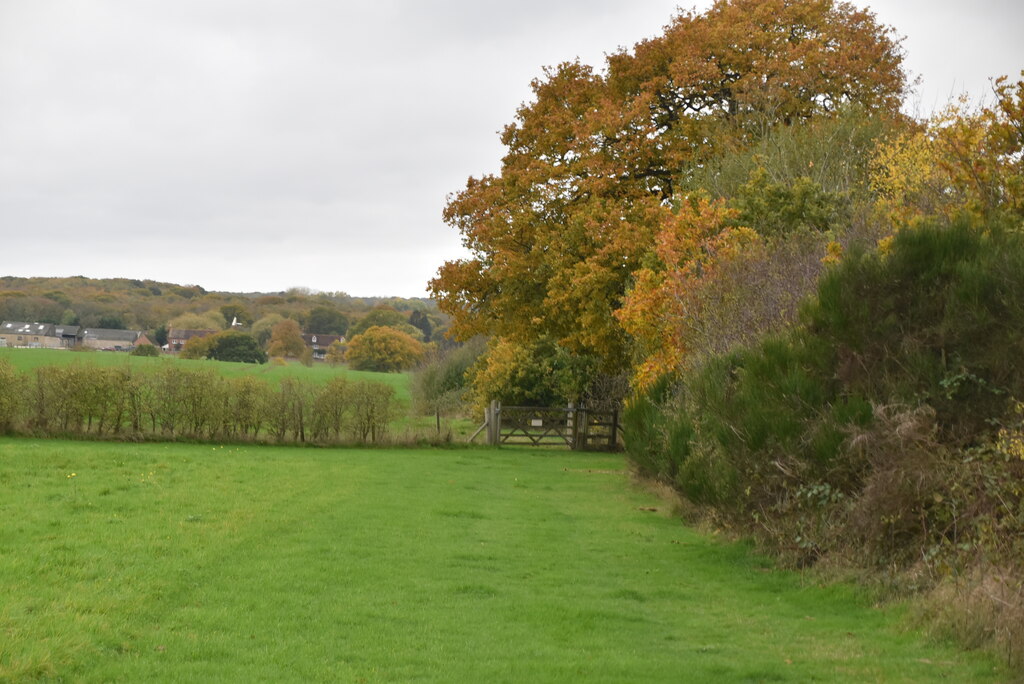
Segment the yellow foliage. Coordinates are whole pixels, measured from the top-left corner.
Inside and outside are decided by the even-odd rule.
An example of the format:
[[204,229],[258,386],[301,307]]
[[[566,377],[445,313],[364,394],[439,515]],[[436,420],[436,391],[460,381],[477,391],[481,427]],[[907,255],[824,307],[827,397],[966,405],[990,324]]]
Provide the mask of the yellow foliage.
[[493,338],[489,344],[487,353],[480,357],[473,369],[472,378],[471,402],[476,410],[483,411],[490,398],[490,392],[495,388],[507,387],[511,384],[516,369],[528,362],[529,354],[525,348],[505,338]]
[[828,243],[826,250],[826,255],[822,260],[823,263],[830,264],[835,264],[840,262],[844,251],[842,245],[834,240]]
[[870,182],[878,197],[876,208],[892,224],[894,232],[913,225],[925,218],[947,218],[965,212],[984,217],[997,213],[1024,216],[1024,80],[1011,84],[1004,76],[996,81],[996,106],[973,109],[962,99],[950,105],[918,128],[879,146],[872,162]]
[[690,347],[687,335],[688,319],[697,315],[693,294],[703,281],[712,279],[719,264],[734,258],[751,246],[761,244],[763,240],[755,231],[745,227],[729,227],[726,223],[736,218],[737,212],[726,207],[723,200],[712,201],[702,197],[689,199],[678,212],[665,220],[655,239],[657,263],[637,271],[634,286],[616,315],[625,329],[633,336],[641,359],[635,371],[635,382],[638,387],[646,387],[660,375],[684,368]]
[[1015,411],[1019,418],[1017,424],[1011,428],[1004,428],[1000,430],[997,441],[997,447],[1000,452],[1009,458],[1015,459],[1024,460],[1024,403],[1017,402],[1015,406]]

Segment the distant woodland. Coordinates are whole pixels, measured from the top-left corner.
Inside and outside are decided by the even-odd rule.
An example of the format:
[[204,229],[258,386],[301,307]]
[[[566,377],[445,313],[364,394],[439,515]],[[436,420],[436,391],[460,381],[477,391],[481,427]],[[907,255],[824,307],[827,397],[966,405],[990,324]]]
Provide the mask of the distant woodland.
[[418,311],[418,318],[426,321],[427,334],[445,326],[445,320],[431,300],[377,297],[359,298],[342,292],[320,293],[297,287],[284,292],[262,293],[209,292],[200,286],[133,279],[95,279],[78,276],[55,278],[0,277],[0,319],[105,328],[142,330],[152,333],[168,328],[173,321],[181,318],[182,327],[227,328],[236,320],[240,326],[249,329],[260,323],[278,323],[282,318],[294,320],[307,333],[342,334],[374,308],[393,309],[404,314],[406,318]]

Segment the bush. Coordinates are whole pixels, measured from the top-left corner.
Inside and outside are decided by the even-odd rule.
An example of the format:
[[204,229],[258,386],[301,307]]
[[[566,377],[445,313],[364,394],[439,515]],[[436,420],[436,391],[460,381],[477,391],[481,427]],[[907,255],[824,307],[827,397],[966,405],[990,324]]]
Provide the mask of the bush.
[[7,434],[14,430],[20,411],[20,401],[24,390],[22,377],[18,375],[9,361],[5,359],[0,359],[0,434]]
[[347,428],[353,406],[353,398],[347,381],[341,377],[335,377],[318,391],[312,403],[311,410],[311,430],[313,439],[319,442],[334,441],[340,440],[343,433]]
[[227,330],[208,337],[206,358],[220,361],[263,364],[267,362],[268,356],[261,348],[256,338],[249,334],[232,330]]
[[389,386],[376,383],[361,382],[354,385],[351,390],[353,405],[351,431],[355,439],[360,442],[377,442],[385,436],[389,424],[394,417],[397,409],[394,389]]
[[155,345],[143,343],[137,346],[132,350],[131,355],[143,357],[157,357],[161,354],[159,350]]
[[423,345],[409,335],[393,328],[381,326],[375,326],[356,336],[350,341],[346,355],[346,360],[352,369],[385,372],[396,372],[411,368],[421,361],[425,352]]
[[413,375],[411,388],[415,410],[422,414],[431,414],[437,412],[447,415],[456,414],[466,408],[466,395],[470,382],[468,375],[470,370],[486,349],[486,340],[482,337],[476,337],[465,344],[445,352],[439,352]]

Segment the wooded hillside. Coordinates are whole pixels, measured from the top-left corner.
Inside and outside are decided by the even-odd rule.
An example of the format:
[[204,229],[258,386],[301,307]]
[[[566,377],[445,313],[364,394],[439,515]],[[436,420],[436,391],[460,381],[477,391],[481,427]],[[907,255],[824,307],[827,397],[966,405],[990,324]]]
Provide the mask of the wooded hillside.
[[[219,327],[230,325],[234,317],[246,327],[272,314],[297,321],[303,329],[322,327],[323,320],[334,320],[339,313],[352,323],[377,306],[389,306],[408,315],[416,311],[433,315],[435,325],[442,324],[432,300],[379,297],[352,297],[343,292],[323,293],[296,288],[284,292],[252,293],[209,292],[200,286],[131,279],[93,279],[80,276],[57,278],[27,278],[6,276],[0,278],[0,320],[8,320],[154,331],[185,314],[203,315],[214,311],[214,322],[222,320]],[[308,332],[330,333],[334,331],[313,329]]]

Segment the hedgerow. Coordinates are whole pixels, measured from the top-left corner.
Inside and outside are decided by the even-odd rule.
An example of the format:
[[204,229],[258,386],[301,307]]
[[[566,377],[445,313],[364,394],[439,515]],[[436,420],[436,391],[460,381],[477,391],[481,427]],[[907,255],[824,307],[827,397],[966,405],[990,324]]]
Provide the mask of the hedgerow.
[[255,377],[227,378],[210,369],[193,369],[169,365],[151,373],[133,372],[130,367],[113,368],[82,364],[43,367],[19,374],[6,359],[0,359],[0,433],[19,433],[50,437],[80,436],[116,439],[162,439],[267,441],[278,443],[313,443],[324,444],[377,442],[384,439],[399,404],[393,387],[368,381],[349,382],[340,378],[321,386],[288,377],[276,387]]

